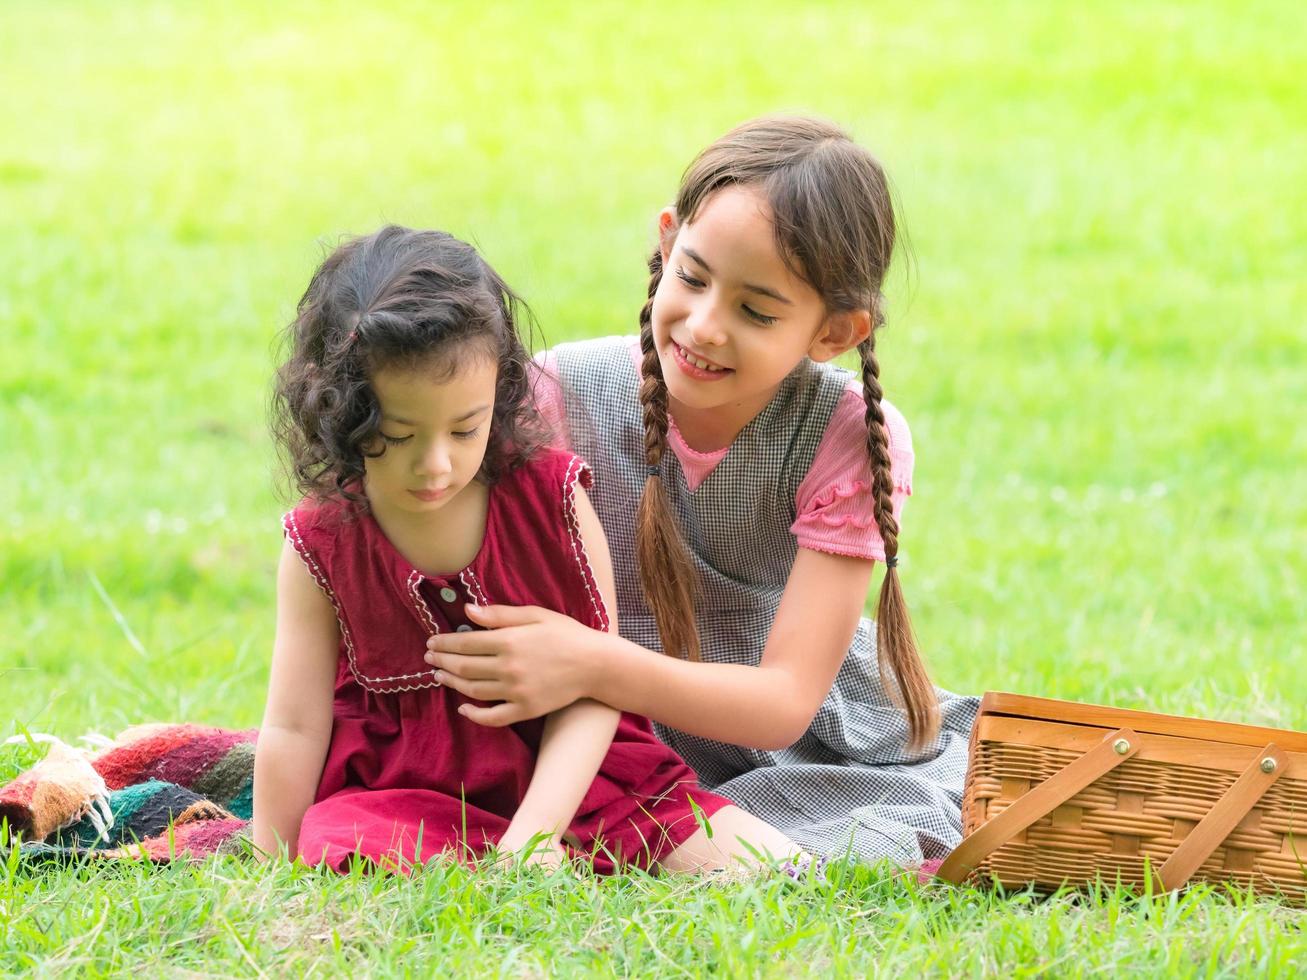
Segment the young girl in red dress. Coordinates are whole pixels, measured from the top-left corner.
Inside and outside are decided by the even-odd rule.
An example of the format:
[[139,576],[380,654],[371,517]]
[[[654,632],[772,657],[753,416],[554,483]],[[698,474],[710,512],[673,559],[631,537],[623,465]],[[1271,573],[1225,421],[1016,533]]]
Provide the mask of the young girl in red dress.
[[591,471],[579,457],[547,448],[533,427],[526,354],[514,328],[517,298],[472,248],[445,233],[392,227],[342,245],[316,270],[288,332],[289,356],[278,372],[274,429],[305,499],[284,517],[285,543],[279,566],[277,627],[267,706],[256,751],[253,825],[257,847],[344,869],[355,854],[400,870],[439,855],[479,856],[492,846],[550,866],[578,854],[606,873],[627,865],[684,870],[716,869],[763,854],[791,857],[799,851],[784,835],[716,795],[698,790],[694,771],[653,735],[648,720],[584,699],[542,718],[502,728],[484,728],[463,715],[472,700],[440,683],[421,655],[428,636],[478,629],[466,612],[469,604],[505,603],[548,607],[601,631],[616,629],[613,575],[605,538],[586,493]]

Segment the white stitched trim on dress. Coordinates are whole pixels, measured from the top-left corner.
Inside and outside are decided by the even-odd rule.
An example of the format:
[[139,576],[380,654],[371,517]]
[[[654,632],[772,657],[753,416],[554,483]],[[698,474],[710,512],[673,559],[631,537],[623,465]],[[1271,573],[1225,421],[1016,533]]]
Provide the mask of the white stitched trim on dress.
[[479,605],[485,606],[491,604],[474,573],[469,568],[460,573],[459,578],[468,592]]
[[395,675],[391,677],[376,678],[363,674],[358,666],[351,633],[345,621],[338,599],[307,545],[303,540],[292,510],[283,517],[283,526],[288,533],[292,546],[305,565],[314,581],[330,601],[346,648],[346,652],[351,671],[362,686],[377,693],[390,693],[408,690],[416,690],[439,685],[432,682],[408,685],[394,683],[421,677],[434,677],[434,670],[411,674]]
[[407,581],[407,586],[412,597],[417,611],[432,635],[437,635],[440,631],[432,615],[429,607],[421,596],[418,587],[425,577],[415,569],[410,575]]
[[583,472],[589,472],[589,467],[578,457],[572,457],[564,481],[564,511],[573,553],[579,569],[596,617],[603,630],[609,630],[610,620],[602,597],[594,583],[593,570],[580,533],[579,522],[576,515],[575,498],[575,484]]

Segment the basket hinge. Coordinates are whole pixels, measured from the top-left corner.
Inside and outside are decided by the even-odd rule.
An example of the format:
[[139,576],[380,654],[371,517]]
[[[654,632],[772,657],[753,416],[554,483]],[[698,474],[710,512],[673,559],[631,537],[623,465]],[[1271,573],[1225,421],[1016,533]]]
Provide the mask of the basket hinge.
[[1157,871],[1157,884],[1165,891],[1182,887],[1199,867],[1226,838],[1283,772],[1287,762],[1286,754],[1272,742],[1255,756],[1254,760],[1189,833]]
[[1029,791],[966,838],[945,860],[936,873],[936,877],[959,884],[992,853],[1106,773],[1138,752],[1140,739],[1131,729],[1123,728],[1108,734],[1101,743]]

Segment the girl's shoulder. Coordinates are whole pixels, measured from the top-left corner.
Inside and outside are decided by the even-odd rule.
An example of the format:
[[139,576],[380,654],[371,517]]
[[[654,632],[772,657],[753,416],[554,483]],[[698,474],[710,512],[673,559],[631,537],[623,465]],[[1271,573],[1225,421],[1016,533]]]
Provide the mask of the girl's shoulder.
[[317,498],[311,497],[304,497],[283,516],[283,524],[294,524],[305,530],[337,531],[356,522],[361,513],[360,506],[342,497]]
[[[835,437],[840,440],[851,439],[865,445],[867,429],[866,414],[866,404],[861,381],[855,377],[846,384],[828,424],[826,436],[831,436],[833,428]],[[889,399],[882,399],[881,406],[891,457],[898,456],[911,460],[914,452],[910,428],[904,415]]]
[[[854,379],[844,386],[811,465],[796,493],[796,518],[791,529],[801,547],[835,554],[884,561],[885,547],[873,516],[874,506],[865,401],[860,380]],[[906,498],[912,494],[914,455],[911,433],[905,417],[893,404],[882,399],[881,406],[889,448],[893,514],[900,527]]]
[[602,354],[617,350],[622,350],[634,345],[638,350],[640,338],[638,334],[613,334],[600,337],[561,342],[535,356],[538,362],[555,358],[560,354],[571,355]]
[[535,362],[540,371],[557,382],[571,380],[574,384],[578,378],[593,378],[610,381],[613,367],[628,361],[634,365],[638,375],[640,360],[640,339],[638,335],[612,335],[603,337],[560,343],[536,355]]
[[365,533],[362,518],[365,512],[360,506],[346,499],[333,497],[324,499],[305,498],[282,516],[283,533],[297,551],[306,559],[311,555],[316,555],[324,561],[343,545],[348,549],[352,537]]
[[322,591],[335,603],[336,599],[332,583],[340,556],[369,552],[366,544],[351,540],[349,536],[363,533],[357,509],[346,500],[334,498],[323,499],[305,498],[282,516],[283,537],[298,556]]
[[[807,490],[831,486],[848,487],[866,479],[871,460],[868,442],[869,427],[866,415],[866,404],[860,380],[852,379],[844,388],[828,422],[805,482]],[[911,432],[904,414],[888,400],[882,399],[881,408],[891,464],[891,473],[895,489],[910,495],[915,458]]]
[[639,337],[635,336],[614,336],[602,338],[562,343],[535,355],[530,370],[530,389],[534,406],[546,428],[553,436],[550,444],[557,448],[588,445],[594,439],[602,439],[614,429],[638,422]]
[[530,509],[532,502],[551,506],[559,500],[567,501],[573,496],[578,485],[584,489],[592,485],[593,477],[590,467],[582,457],[567,449],[554,446],[546,446],[537,450],[525,461],[504,478],[502,496],[508,498],[504,503],[511,505],[516,501],[516,510]]

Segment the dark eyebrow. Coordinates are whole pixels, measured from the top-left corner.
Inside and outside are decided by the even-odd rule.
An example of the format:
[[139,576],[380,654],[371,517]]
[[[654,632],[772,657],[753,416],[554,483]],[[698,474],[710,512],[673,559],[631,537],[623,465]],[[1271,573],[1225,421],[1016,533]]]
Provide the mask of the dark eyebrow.
[[[484,404],[452,420],[455,423],[464,422],[485,411],[490,408],[490,404]],[[406,426],[418,427],[418,423],[416,422],[388,414],[383,414],[383,420]]]
[[[754,292],[771,298],[783,304],[792,306],[793,302],[781,294],[769,288],[760,285],[745,283],[742,287],[747,291]],[[712,274],[712,269],[700,254],[689,248],[682,246],[682,252],[703,268],[707,273]]]

